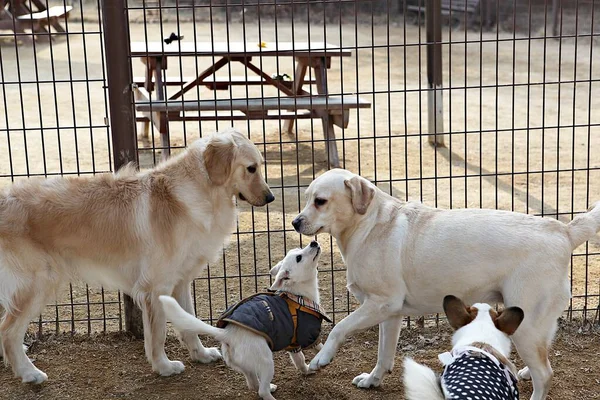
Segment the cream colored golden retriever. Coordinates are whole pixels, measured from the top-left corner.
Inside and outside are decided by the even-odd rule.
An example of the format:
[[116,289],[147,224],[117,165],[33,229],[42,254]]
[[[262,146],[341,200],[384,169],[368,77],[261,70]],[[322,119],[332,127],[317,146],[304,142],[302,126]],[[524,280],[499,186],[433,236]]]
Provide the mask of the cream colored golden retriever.
[[[216,261],[235,226],[236,216],[234,196],[256,206],[263,206],[275,199],[261,173],[264,160],[257,148],[242,134],[232,129],[197,141],[181,154],[151,170],[136,173],[133,168],[124,168],[115,175],[109,174],[86,178],[58,178],[20,182],[4,190],[0,196],[0,304],[5,310],[0,327],[0,354],[23,382],[40,383],[47,379],[47,375],[35,367],[25,354],[21,343],[29,322],[39,313],[60,287],[73,280],[79,280],[113,289],[118,289],[132,296],[143,312],[145,351],[154,371],[164,376],[180,373],[185,369],[180,361],[170,361],[165,354],[166,321],[158,296],[172,294],[186,311],[194,313],[189,283],[208,264]],[[217,349],[203,347],[197,335],[185,334],[181,337],[194,361],[211,362],[221,357]]]

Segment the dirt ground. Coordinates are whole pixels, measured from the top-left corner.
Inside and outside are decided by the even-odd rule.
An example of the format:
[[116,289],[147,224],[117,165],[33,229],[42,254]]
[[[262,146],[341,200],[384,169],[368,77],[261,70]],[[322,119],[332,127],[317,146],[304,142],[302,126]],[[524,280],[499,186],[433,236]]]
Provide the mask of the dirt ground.
[[[183,360],[187,369],[177,377],[162,378],[154,375],[144,357],[143,341],[131,339],[126,333],[104,335],[84,336],[58,335],[35,344],[30,355],[49,376],[49,381],[38,387],[23,385],[15,379],[7,368],[0,368],[1,397],[6,400],[51,399],[85,399],[89,400],[121,398],[142,399],[209,399],[258,398],[256,394],[247,390],[243,376],[229,369],[222,361],[210,366],[191,363],[184,349],[177,340],[170,336],[167,352],[171,358]],[[362,390],[352,386],[351,381],[358,374],[370,371],[375,364],[377,355],[377,330],[369,330],[348,339],[332,363],[316,375],[304,377],[297,372],[284,352],[277,353],[274,383],[279,386],[274,396],[281,399],[404,399],[401,381],[403,356],[409,356],[440,371],[437,355],[449,349],[450,331],[445,327],[438,329],[403,329],[398,347],[395,370],[384,381],[380,389]],[[551,353],[551,360],[555,374],[554,385],[547,400],[588,400],[600,398],[600,331],[572,324],[562,325]],[[519,382],[521,399],[527,399],[531,394],[531,382]],[[311,358],[314,353],[308,351],[307,358]],[[521,366],[516,356],[517,366]]]

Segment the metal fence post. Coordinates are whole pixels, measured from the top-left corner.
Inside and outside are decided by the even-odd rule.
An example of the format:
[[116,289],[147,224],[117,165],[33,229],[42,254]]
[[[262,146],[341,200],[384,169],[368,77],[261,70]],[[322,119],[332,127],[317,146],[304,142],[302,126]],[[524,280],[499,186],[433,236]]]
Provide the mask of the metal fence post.
[[443,102],[442,79],[442,55],[441,42],[442,38],[441,29],[441,0],[427,0],[426,7],[426,28],[427,50],[427,72],[429,89],[428,94],[428,128],[429,132],[428,141],[437,146],[444,146],[443,123]]
[[[132,75],[130,64],[128,21],[127,9],[125,5],[125,0],[102,0],[103,32],[105,47],[110,115],[110,122],[112,141],[114,165],[115,171],[130,162],[137,162],[135,112],[133,108]],[[143,335],[143,327],[141,311],[135,305],[133,301],[129,296],[125,295],[124,300],[126,330],[131,332],[140,339]]]

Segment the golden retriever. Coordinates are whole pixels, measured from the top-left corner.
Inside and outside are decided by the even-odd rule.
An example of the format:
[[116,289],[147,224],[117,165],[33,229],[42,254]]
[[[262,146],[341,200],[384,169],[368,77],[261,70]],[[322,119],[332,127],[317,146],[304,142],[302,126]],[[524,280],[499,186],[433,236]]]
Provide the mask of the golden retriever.
[[[194,313],[189,282],[209,263],[217,261],[224,245],[235,227],[236,215],[234,196],[255,206],[263,206],[275,199],[262,174],[263,157],[251,141],[241,133],[232,129],[196,141],[186,151],[148,171],[138,172],[129,166],[114,174],[99,175],[91,178],[56,178],[15,183],[0,194],[0,304],[5,310],[0,327],[0,354],[23,382],[40,383],[47,379],[47,375],[35,367],[25,354],[21,343],[30,320],[38,314],[61,286],[75,280],[120,290],[130,295],[142,309],[146,355],[154,371],[164,376],[181,373],[185,368],[182,362],[168,360],[165,351],[166,321],[158,296],[171,294],[187,312]],[[181,338],[194,361],[211,362],[221,357],[217,348],[204,348],[197,335],[184,334]]]

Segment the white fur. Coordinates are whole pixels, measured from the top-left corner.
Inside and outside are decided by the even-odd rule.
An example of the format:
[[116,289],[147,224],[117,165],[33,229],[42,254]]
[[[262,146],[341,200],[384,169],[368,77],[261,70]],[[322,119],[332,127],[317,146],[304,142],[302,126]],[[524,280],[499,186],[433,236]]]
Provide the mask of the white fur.
[[444,400],[445,397],[439,384],[439,377],[429,368],[416,362],[410,358],[405,358],[404,363],[404,370],[403,381],[405,389],[405,396],[407,400]]
[[[453,346],[453,350],[469,346],[476,342],[486,343],[491,346],[507,359],[509,358],[511,350],[511,341],[508,335],[496,328],[489,312],[491,308],[488,304],[483,304],[479,303],[472,306],[478,310],[476,318],[471,322],[457,330],[454,334],[452,340]],[[435,400],[441,400],[448,399],[446,388],[440,385],[440,378],[429,368],[420,364],[409,358],[405,358],[404,363],[404,376],[403,380],[405,388],[406,400],[422,400],[426,399]]]
[[[184,334],[205,335],[211,336],[222,343],[223,358],[229,367],[245,375],[249,390],[257,391],[261,399],[274,400],[272,393],[276,390],[277,386],[270,383],[274,374],[274,366],[272,353],[265,338],[247,329],[231,324],[227,325],[224,329],[214,327],[196,318],[182,309],[174,299],[168,296],[160,296],[167,319],[171,322],[177,331]],[[276,277],[271,290],[282,290],[308,298],[319,303],[319,297],[317,273],[317,265],[321,252],[319,247],[313,247],[309,245],[302,249],[291,250],[281,262],[271,269],[271,274]],[[311,374],[305,361],[304,355],[302,351],[295,353],[289,353],[292,361],[296,368],[304,374]],[[298,256],[302,257],[300,262],[296,261]]]
[[[451,292],[469,303],[503,301],[506,306],[519,305],[524,311],[526,317],[513,340],[528,369],[520,373],[521,377],[531,373],[534,388],[532,400],[546,399],[553,373],[548,359],[539,357],[551,344],[556,327],[556,321],[566,306],[570,297],[568,270],[572,250],[600,229],[600,203],[568,224],[551,219],[504,211],[473,209],[439,210],[414,202],[405,203],[386,194],[366,180],[346,170],[335,169],[325,173],[312,182],[306,192],[307,204],[293,223],[298,232],[309,236],[322,232],[331,234],[336,240],[347,267],[347,287],[361,304],[359,308],[335,326],[322,349],[311,362],[310,368],[316,370],[330,362],[349,334],[380,324],[380,339],[377,364],[372,372],[359,375],[353,381],[357,386],[365,388],[379,385],[385,374],[392,370],[403,315],[419,315],[441,312],[442,297]],[[372,199],[362,215],[352,204],[352,190],[347,186],[358,181],[364,190],[372,191]],[[326,200],[324,205],[318,206],[315,199]]]

